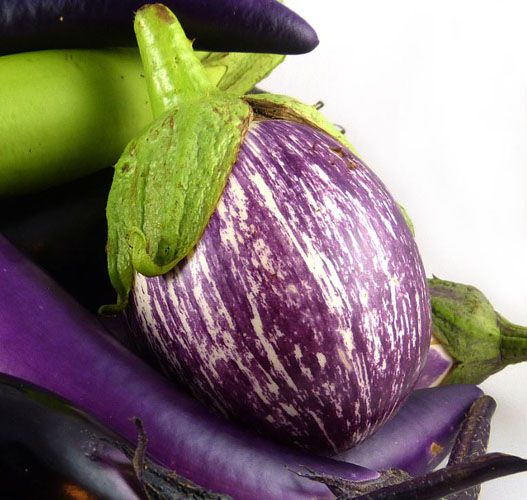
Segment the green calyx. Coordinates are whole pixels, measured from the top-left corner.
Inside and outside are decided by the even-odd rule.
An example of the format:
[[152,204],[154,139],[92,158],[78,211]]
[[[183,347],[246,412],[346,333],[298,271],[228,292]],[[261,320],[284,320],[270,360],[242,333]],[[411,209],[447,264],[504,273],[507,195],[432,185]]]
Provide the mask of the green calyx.
[[175,266],[195,246],[216,206],[250,121],[251,109],[241,101],[225,95],[181,102],[177,110],[165,113],[154,122],[145,133],[129,144],[115,168],[115,175],[107,206],[109,236],[108,241],[109,272],[120,303],[124,305],[131,287],[134,269],[147,276],[163,274]]
[[236,96],[220,91],[209,78],[175,16],[162,5],[152,5],[139,10],[136,17],[135,28],[145,71],[146,80],[155,121],[139,136],[130,142],[115,167],[114,179],[107,204],[108,234],[107,250],[109,275],[118,297],[116,305],[103,307],[101,312],[110,312],[125,308],[132,284],[134,271],[150,276],[162,274],[174,267],[195,246],[216,206],[249,125],[252,114],[250,107]]
[[114,179],[107,204],[108,236],[107,253],[110,279],[117,293],[117,304],[100,308],[103,314],[125,309],[135,272],[148,276],[164,274],[176,266],[198,242],[219,200],[254,115],[267,119],[285,119],[305,123],[334,137],[346,147],[350,147],[342,134],[311,106],[305,105],[291,98],[266,94],[241,96],[282,61],[283,56],[195,53],[175,16],[165,6],[154,4],[142,7],[137,13],[134,26],[143,64],[154,120],[141,134],[129,143],[115,167]]
[[253,53],[228,53],[206,52],[194,52],[205,68],[210,80],[220,89],[229,93],[240,96],[247,93],[259,82],[271,73],[273,69],[286,59],[284,55]]
[[267,119],[275,119],[292,121],[300,123],[304,123],[329,135],[349,149],[358,157],[358,154],[342,133],[318,111],[315,107],[307,105],[289,96],[262,93],[260,94],[248,95],[244,97],[245,101],[249,104],[255,113]]
[[507,365],[527,360],[527,328],[510,323],[497,313],[483,293],[474,287],[433,278],[429,280],[431,298],[433,325],[433,333],[455,360],[454,366],[443,383],[461,383],[478,384]]

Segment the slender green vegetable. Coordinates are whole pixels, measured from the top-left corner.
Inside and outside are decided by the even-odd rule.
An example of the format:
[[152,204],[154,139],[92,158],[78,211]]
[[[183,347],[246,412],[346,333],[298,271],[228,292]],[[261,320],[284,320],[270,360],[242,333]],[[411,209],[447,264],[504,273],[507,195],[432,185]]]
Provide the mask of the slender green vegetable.
[[[80,177],[116,162],[127,143],[143,129],[153,118],[140,57],[137,49],[109,49],[105,50],[54,50],[19,54],[0,57],[0,178],[0,197],[8,197],[39,190]],[[243,94],[249,90],[283,60],[284,56],[263,54],[223,54],[199,53],[209,80],[220,89],[237,94]]]

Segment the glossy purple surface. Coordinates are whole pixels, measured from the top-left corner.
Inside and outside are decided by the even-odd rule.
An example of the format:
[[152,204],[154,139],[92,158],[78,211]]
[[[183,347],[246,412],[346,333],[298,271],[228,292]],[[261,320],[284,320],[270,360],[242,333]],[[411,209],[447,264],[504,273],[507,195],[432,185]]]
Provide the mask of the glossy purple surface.
[[[136,46],[133,29],[133,14],[147,1],[141,0],[0,0],[0,53],[17,52],[47,48],[113,46]],[[189,38],[195,40],[194,47],[198,50],[264,52],[290,54],[308,52],[318,44],[316,33],[305,21],[289,9],[275,0],[167,0],[162,2],[176,14]]]
[[416,389],[422,389],[439,385],[444,378],[448,375],[453,365],[454,360],[448,353],[444,347],[440,344],[432,342],[424,367],[415,386]]
[[197,397],[225,414],[278,440],[323,452],[337,452],[357,444],[383,424],[404,400],[413,387],[425,359],[430,341],[430,307],[426,278],[416,244],[397,205],[380,180],[361,161],[328,136],[305,125],[282,121],[259,121],[252,124],[219,205],[195,251],[172,272],[154,279],[136,275],[133,299],[137,321],[147,335],[151,348],[167,371],[190,387]]
[[365,442],[350,450],[336,456],[337,459],[359,464],[381,470],[394,467],[402,469],[414,476],[418,476],[434,469],[449,453],[461,424],[472,403],[484,393],[476,386],[458,384],[414,391],[398,413],[374,435]]
[[356,480],[372,479],[378,476],[376,472],[329,459],[318,458],[268,442],[206,411],[199,403],[180,391],[109,336],[94,317],[81,307],[46,275],[0,236],[0,371],[37,384],[66,398],[95,416],[111,428],[135,442],[138,433],[130,418],[135,416],[142,420],[148,437],[148,449],[154,457],[180,474],[210,489],[228,493],[238,499],[281,499],[332,498],[325,486],[296,476],[286,468],[305,464],[313,469]]

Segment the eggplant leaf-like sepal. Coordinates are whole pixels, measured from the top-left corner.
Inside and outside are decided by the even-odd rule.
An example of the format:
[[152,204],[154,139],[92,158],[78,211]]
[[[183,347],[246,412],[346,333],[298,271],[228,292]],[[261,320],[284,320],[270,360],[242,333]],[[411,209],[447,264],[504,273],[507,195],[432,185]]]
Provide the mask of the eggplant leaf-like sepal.
[[234,53],[200,52],[196,54],[205,68],[208,76],[212,83],[219,89],[232,94],[241,96],[247,93],[258,83],[272,72],[274,68],[280,64],[285,59],[285,55],[254,53]]
[[339,130],[329,121],[313,106],[308,105],[291,97],[283,95],[262,93],[247,95],[244,98],[251,106],[255,113],[269,119],[282,119],[306,124],[329,135],[351,151],[358,157],[358,154],[342,132]]
[[225,94],[215,93],[209,97],[184,101],[176,108],[162,115],[139,136],[129,143],[115,168],[114,178],[107,205],[108,235],[107,255],[110,278],[118,296],[118,305],[103,307],[104,312],[123,309],[127,302],[135,271],[150,277],[168,272],[197,244],[218,202],[247,131],[252,115],[250,107],[241,99]]

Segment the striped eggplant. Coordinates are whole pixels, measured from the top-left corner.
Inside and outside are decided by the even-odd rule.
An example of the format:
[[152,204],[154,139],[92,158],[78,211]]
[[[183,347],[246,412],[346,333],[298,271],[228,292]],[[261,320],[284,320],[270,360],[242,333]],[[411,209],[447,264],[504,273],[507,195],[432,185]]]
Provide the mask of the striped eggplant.
[[176,18],[161,6],[141,8],[136,17],[136,32],[156,121],[129,144],[117,165],[107,207],[109,231],[108,247],[110,276],[118,294],[119,306],[126,305],[131,288],[130,317],[165,370],[217,411],[274,439],[316,451],[336,453],[366,439],[399,408],[413,388],[426,356],[430,339],[430,307],[426,278],[416,244],[400,210],[380,180],[351,152],[341,138],[313,109],[289,98],[261,94],[240,98],[223,94],[210,86]]
[[[70,183],[37,194],[0,201],[0,232],[17,247],[28,255],[43,268],[83,305],[94,312],[105,301],[112,301],[113,291],[107,279],[104,246],[106,237],[105,206],[113,173],[111,169],[104,170]],[[465,301],[465,320],[455,325],[443,320],[446,312],[458,310],[459,301],[455,300],[450,304],[445,302],[442,308],[432,306],[432,332],[440,326],[447,334],[442,335],[441,343],[433,333],[425,366],[420,375],[416,388],[432,387],[449,382],[448,376],[452,371],[454,360],[448,351],[450,345],[458,346],[465,341],[468,353],[474,344],[481,346],[494,330],[466,328],[481,318],[481,308],[470,307],[470,301]],[[481,381],[511,361],[511,356],[494,357],[494,361],[501,361],[501,366],[487,363],[485,370],[474,360],[469,364],[465,363],[462,375],[457,381],[473,380],[475,374]],[[126,343],[129,336],[128,329],[122,324],[120,319],[109,316],[99,316],[118,338]],[[428,280],[432,301],[439,304],[438,290],[442,284],[450,283],[449,287],[475,291],[474,287],[433,279]],[[501,333],[511,332],[517,343],[522,342],[522,327],[510,327]],[[516,361],[525,361],[527,357],[527,348],[517,352]],[[479,352],[481,360],[493,358],[487,354]]]
[[430,316],[426,282],[415,243],[392,197],[371,171],[348,151],[340,150],[337,142],[305,125],[283,121],[265,120],[252,123],[217,209],[195,251],[168,275],[150,278],[136,274],[132,304],[134,315],[165,370],[190,387],[198,398],[228,415],[275,438],[318,450],[340,450],[358,443],[382,424],[399,406],[413,386],[427,351]]

